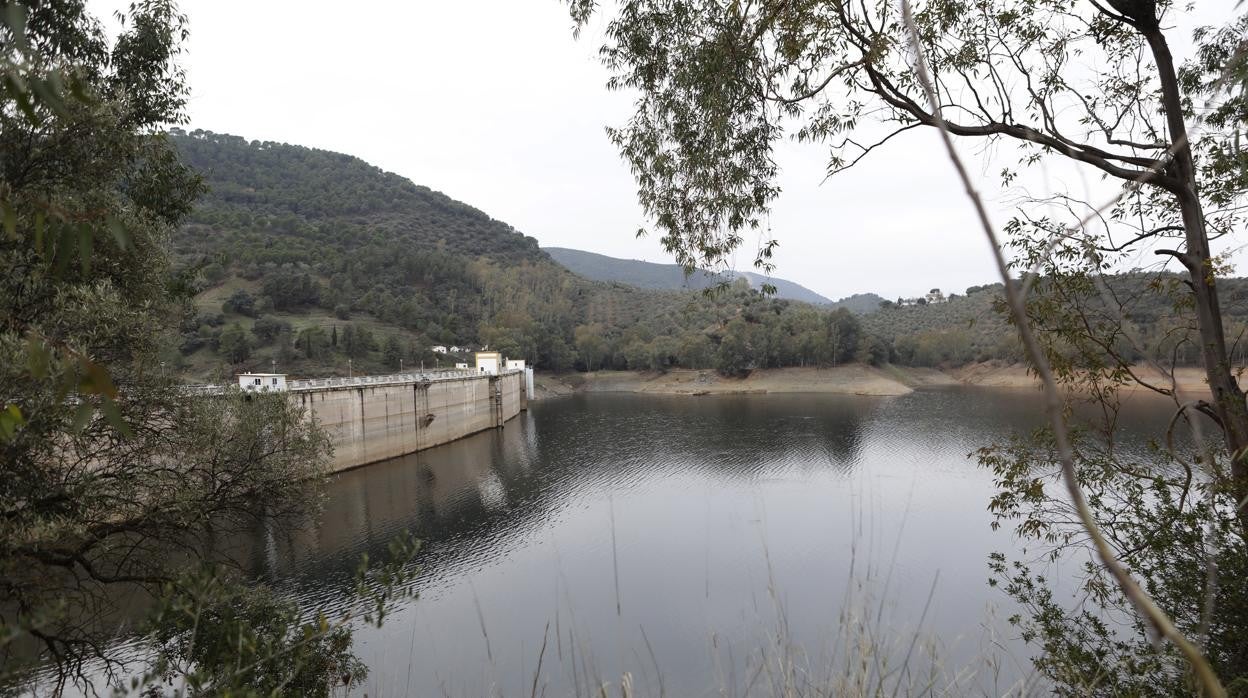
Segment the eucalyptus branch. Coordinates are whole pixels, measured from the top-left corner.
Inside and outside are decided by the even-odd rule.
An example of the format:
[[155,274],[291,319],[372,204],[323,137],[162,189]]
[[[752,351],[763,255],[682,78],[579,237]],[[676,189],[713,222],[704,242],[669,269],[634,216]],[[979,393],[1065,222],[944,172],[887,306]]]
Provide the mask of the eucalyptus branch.
[[1135,581],[1117,559],[1101,532],[1078,482],[1073,451],[1062,412],[1062,399],[1050,366],[1031,329],[1022,297],[1013,279],[985,206],[953,144],[950,132],[942,118],[937,95],[933,87],[909,0],[901,0],[903,19],[915,61],[915,69],[931,107],[931,115],[950,159],[976,211],[977,216],[990,245],[1021,340],[1043,383],[1045,410],[1051,426],[1062,468],[1063,479],[1080,520],[1092,541],[1098,556],[1121,590],[1158,634],[1172,642],[1186,658],[1200,684],[1209,696],[1225,696],[1226,692],[1201,651],[1178,630],[1168,616]]

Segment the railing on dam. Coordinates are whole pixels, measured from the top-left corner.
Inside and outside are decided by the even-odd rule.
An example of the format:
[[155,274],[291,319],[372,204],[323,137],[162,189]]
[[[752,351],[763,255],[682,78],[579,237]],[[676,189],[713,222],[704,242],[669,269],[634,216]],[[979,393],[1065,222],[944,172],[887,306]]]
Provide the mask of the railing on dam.
[[[470,369],[449,369],[442,370],[402,373],[398,374],[324,378],[318,379],[294,379],[286,382],[287,392],[300,392],[336,388],[361,387],[424,383],[482,377],[490,375]],[[182,392],[191,395],[220,395],[231,389],[237,389],[235,385],[201,384],[182,386]],[[523,374],[522,369],[503,370],[497,375]],[[268,386],[263,386],[255,392],[277,392],[268,390]]]
[[[433,382],[478,377],[489,375],[470,369],[405,373],[398,374],[317,379],[288,380],[288,389],[292,392],[329,388],[348,387],[357,387],[398,384]],[[503,371],[499,375],[521,372],[519,370]]]

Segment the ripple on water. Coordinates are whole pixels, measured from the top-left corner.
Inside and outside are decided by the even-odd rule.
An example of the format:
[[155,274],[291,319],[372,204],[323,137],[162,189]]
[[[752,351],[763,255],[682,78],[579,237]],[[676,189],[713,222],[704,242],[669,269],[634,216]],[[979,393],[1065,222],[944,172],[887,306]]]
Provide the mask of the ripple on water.
[[1041,416],[1033,395],[940,389],[891,398],[796,395],[689,397],[618,395],[573,396],[539,403],[504,428],[411,456],[345,473],[333,482],[326,509],[318,520],[278,541],[263,570],[306,604],[341,608],[360,553],[377,558],[393,536],[410,529],[425,542],[417,558],[419,599],[401,608],[381,630],[360,630],[357,647],[372,668],[369,694],[480,695],[493,685],[505,695],[528,693],[544,628],[551,627],[543,674],[553,696],[586,686],[585,671],[613,681],[626,670],[639,682],[654,682],[653,649],[669,695],[696,695],[743,678],[740,670],[781,631],[816,658],[832,648],[846,600],[866,596],[890,628],[914,628],[936,579],[926,630],[944,639],[963,638],[948,661],[971,661],[977,654],[986,604],[1004,602],[986,587],[986,553],[1012,545],[1007,536],[990,531],[985,507],[992,478],[966,456],[975,449],[1037,425]]

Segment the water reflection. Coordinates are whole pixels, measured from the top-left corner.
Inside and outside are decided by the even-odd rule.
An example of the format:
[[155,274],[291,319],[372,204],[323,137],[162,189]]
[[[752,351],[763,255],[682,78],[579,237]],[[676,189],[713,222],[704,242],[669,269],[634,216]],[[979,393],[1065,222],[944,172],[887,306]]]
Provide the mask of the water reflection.
[[[985,505],[992,492],[991,478],[966,456],[975,449],[1040,424],[1039,402],[1029,393],[941,389],[902,397],[772,396],[667,397],[624,395],[573,396],[536,404],[504,429],[339,475],[319,519],[295,530],[259,529],[243,544],[253,569],[309,603],[336,606],[363,551],[375,557],[405,528],[421,537],[419,600],[407,605],[380,630],[361,630],[357,645],[372,669],[368,695],[528,695],[544,637],[548,647],[540,683],[553,695],[565,695],[630,672],[644,695],[657,694],[660,680],[667,695],[700,695],[744,684],[761,648],[774,647],[778,633],[807,652],[816,666],[831,650],[848,598],[858,598],[854,581],[870,578],[878,623],[903,635],[920,624],[939,638],[951,666],[980,657],[992,608],[1004,600],[987,589],[985,559],[989,551],[1013,548],[1008,535],[990,531]],[[1141,400],[1127,407],[1128,442],[1142,443],[1144,434],[1164,426],[1166,414]]]

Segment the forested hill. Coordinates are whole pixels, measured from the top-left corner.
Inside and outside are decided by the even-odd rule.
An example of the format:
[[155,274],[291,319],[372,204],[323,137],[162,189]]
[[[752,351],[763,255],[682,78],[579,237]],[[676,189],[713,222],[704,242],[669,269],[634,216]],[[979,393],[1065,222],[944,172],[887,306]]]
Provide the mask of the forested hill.
[[[708,294],[693,290],[657,290],[582,278],[555,262],[530,239],[479,210],[346,155],[199,131],[192,133],[171,133],[185,160],[203,174],[209,190],[172,240],[176,264],[195,289],[194,306],[165,362],[195,381],[217,379],[239,370],[269,369],[307,376],[394,371],[402,367],[469,361],[471,351],[485,344],[549,370],[698,368],[739,375],[754,368],[837,364],[851,360],[945,367],[986,359],[1017,360],[1020,356],[1012,331],[995,309],[1000,287],[975,287],[942,303],[900,306],[867,293],[822,306],[762,295],[744,278]],[[1125,275],[1109,284],[1132,304],[1127,317],[1158,358],[1198,359],[1162,289],[1174,285],[1155,275]],[[1227,278],[1221,282],[1228,335],[1241,336],[1248,320],[1248,282]],[[431,351],[437,345],[461,347],[458,357]]]
[[[186,161],[204,175],[210,187],[192,220],[231,237],[231,248],[253,248],[256,263],[316,262],[324,245],[345,249],[378,242],[401,243],[474,257],[484,257],[511,264],[545,258],[534,239],[468,205],[373,166],[353,156],[282,143],[250,141],[237,136],[201,131],[188,133],[176,129],[170,134]],[[194,239],[188,235],[179,241],[182,249],[194,249]],[[205,250],[220,247],[217,242],[205,242]],[[284,244],[273,246],[273,238],[284,238]],[[309,240],[310,227],[317,229]]]
[[[741,278],[717,293],[653,290],[580,278],[554,262],[530,239],[472,207],[346,155],[201,131],[170,133],[185,161],[202,173],[209,190],[172,240],[176,262],[195,286],[194,310],[183,323],[177,351],[168,355],[168,364],[194,380],[211,380],[239,370],[269,369],[307,376],[392,371],[407,367],[469,361],[471,350],[487,345],[546,369],[620,369],[713,368],[732,374],[763,366],[829,364],[853,360],[868,344],[850,313],[762,295]],[[439,345],[461,349],[448,355],[431,351]],[[875,346],[874,361],[888,358]]]
[[833,303],[829,299],[796,283],[782,279],[771,278],[752,272],[727,272],[716,274],[701,269],[687,276],[678,264],[664,264],[622,259],[580,250],[556,247],[541,248],[556,261],[574,273],[592,280],[627,284],[646,289],[669,290],[700,290],[731,282],[737,278],[745,278],[752,288],[761,289],[765,283],[775,287],[777,297],[820,305]]

